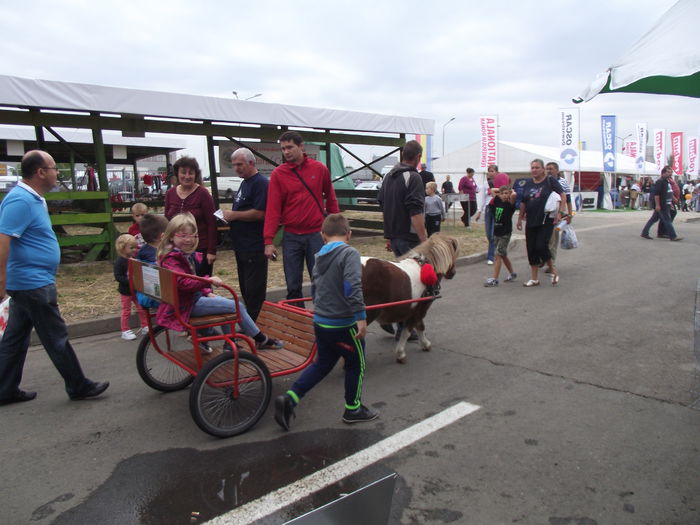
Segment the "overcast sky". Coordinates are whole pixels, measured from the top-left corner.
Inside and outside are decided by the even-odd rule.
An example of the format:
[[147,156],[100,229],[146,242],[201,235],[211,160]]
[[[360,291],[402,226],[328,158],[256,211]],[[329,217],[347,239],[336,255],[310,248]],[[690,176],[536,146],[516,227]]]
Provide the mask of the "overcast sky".
[[[605,68],[624,53],[674,4],[676,0],[506,1],[380,1],[329,2],[300,0],[280,2],[190,1],[31,1],[2,0],[0,72],[14,76],[227,97],[236,89],[241,99],[260,93],[259,101],[431,118],[435,120],[434,155],[441,155],[443,126],[452,116],[457,119],[446,127],[446,154],[478,140],[478,116],[499,114],[501,139],[556,146],[558,108],[572,106],[571,101]],[[678,97],[608,93],[582,105],[581,139],[589,142],[589,149],[600,149],[600,114],[618,114],[618,136],[633,133],[636,122],[648,122],[650,130],[658,127],[695,134],[699,131],[700,100]]]

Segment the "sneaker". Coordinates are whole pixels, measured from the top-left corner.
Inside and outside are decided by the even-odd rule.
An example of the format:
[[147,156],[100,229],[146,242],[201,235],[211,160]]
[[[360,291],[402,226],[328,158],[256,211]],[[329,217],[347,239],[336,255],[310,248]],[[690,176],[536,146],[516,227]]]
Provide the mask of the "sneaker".
[[508,277],[504,279],[504,282],[512,282],[516,280],[517,278],[517,273],[511,273]]
[[140,332],[142,336],[143,335],[148,335],[149,331],[149,330],[148,326],[143,326],[145,327],[142,327]]
[[122,331],[121,336],[122,340],[133,340],[137,338],[133,331],[129,329],[130,330]]
[[360,422],[365,422],[373,420],[377,418],[379,414],[363,405],[361,405],[359,409],[353,410],[345,410],[342,419],[344,423],[350,424]]
[[683,240],[683,237],[678,236],[676,237],[669,240],[676,242],[674,241],[679,241]]
[[647,234],[641,234],[640,236],[645,239],[651,240],[653,238]]
[[659,234],[658,233],[657,238],[661,238],[666,239],[670,238],[669,235],[663,234]]
[[493,278],[489,278],[484,282],[484,286],[487,287],[493,287],[498,286],[499,282],[497,279]]
[[290,419],[295,415],[294,411],[295,405],[292,399],[289,395],[286,394],[280,395],[275,398],[275,410],[274,419],[285,431],[289,431],[290,427]]
[[256,344],[258,350],[278,350],[283,348],[284,344],[280,341],[276,339],[272,338],[268,336],[264,342]]
[[487,260],[487,265],[493,265],[494,263],[495,262],[491,260]]

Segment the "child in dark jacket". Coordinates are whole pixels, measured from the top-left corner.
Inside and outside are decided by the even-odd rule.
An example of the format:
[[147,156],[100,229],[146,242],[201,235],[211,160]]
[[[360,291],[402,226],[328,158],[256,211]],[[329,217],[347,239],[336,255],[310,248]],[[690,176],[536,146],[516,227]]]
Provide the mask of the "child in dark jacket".
[[134,340],[138,336],[129,328],[129,319],[131,315],[131,308],[132,302],[136,307],[140,320],[142,333],[147,333],[147,315],[143,310],[134,300],[130,290],[128,274],[128,259],[136,256],[138,249],[137,239],[132,235],[124,234],[117,238],[115,245],[118,256],[114,263],[114,276],[118,283],[118,290],[121,300],[121,338],[125,340]]
[[324,221],[321,232],[325,244],[316,256],[313,274],[314,328],[317,346],[317,360],[307,368],[286,394],[278,396],[275,401],[275,421],[288,431],[290,420],[300,399],[330,372],[341,357],[345,360],[345,409],[342,419],[346,424],[374,420],[379,414],[361,404],[361,397],[365,366],[364,339],[367,328],[365,307],[362,290],[362,267],[359,253],[347,244],[351,236],[348,220],[342,214],[330,214]]

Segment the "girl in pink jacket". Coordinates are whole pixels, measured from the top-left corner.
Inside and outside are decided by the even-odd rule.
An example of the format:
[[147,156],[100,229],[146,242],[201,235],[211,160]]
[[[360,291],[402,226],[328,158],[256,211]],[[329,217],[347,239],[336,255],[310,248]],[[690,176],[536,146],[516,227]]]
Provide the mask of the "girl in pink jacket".
[[[160,266],[171,270],[194,275],[195,257],[202,254],[195,252],[198,241],[197,226],[193,215],[188,212],[174,216],[169,223],[158,248],[157,256]],[[187,323],[192,316],[198,317],[212,315],[231,314],[236,312],[236,302],[232,299],[215,295],[207,283],[198,279],[182,277],[178,277],[177,285],[181,319]],[[264,335],[249,315],[243,303],[239,301],[240,313],[239,325],[243,333],[251,337],[256,341],[258,349],[278,349],[283,347],[282,342]],[[158,308],[155,318],[158,324],[176,331],[185,331],[185,327],[180,323],[173,307],[163,302]],[[221,286],[222,280],[217,277],[209,277],[212,286]],[[223,325],[224,332],[229,333],[230,327]]]

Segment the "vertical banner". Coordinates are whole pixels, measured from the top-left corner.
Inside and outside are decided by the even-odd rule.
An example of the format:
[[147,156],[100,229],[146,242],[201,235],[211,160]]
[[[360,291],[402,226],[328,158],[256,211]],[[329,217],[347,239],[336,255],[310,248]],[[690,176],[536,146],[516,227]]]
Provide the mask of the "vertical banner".
[[616,172],[616,158],[615,147],[616,125],[616,115],[601,115],[601,122],[602,143],[603,163],[603,171],[611,173]]
[[623,146],[623,151],[625,156],[630,157],[636,160],[638,156],[638,142],[635,140],[626,140]]
[[580,171],[580,153],[579,130],[579,108],[564,108],[560,110],[560,158],[562,162],[560,168],[564,171]]
[[670,134],[672,157],[673,157],[672,166],[674,174],[678,176],[683,176],[683,132],[671,132]]
[[654,162],[656,165],[656,170],[659,175],[665,164],[666,151],[665,136],[665,129],[654,129]]
[[699,172],[698,167],[698,153],[699,139],[696,135],[696,137],[688,137],[687,160],[687,167],[688,165],[687,173],[691,180],[697,180]]
[[481,141],[480,158],[480,166],[481,170],[486,171],[487,167],[492,164],[498,164],[498,143],[497,116],[482,116],[480,119]]
[[425,163],[429,172],[432,168],[432,135],[415,135],[414,139],[422,145],[423,151],[421,159],[421,163]]
[[638,148],[638,153],[635,160],[637,171],[644,174],[646,165],[646,147],[648,139],[648,128],[647,123],[637,123],[636,125]]

